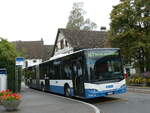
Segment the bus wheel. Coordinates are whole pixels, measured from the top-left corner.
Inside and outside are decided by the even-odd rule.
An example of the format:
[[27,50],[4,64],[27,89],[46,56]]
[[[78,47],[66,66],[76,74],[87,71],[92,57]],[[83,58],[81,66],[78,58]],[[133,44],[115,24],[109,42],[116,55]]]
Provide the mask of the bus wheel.
[[70,97],[71,95],[71,90],[69,86],[67,85],[66,84],[65,88],[64,92],[65,90],[65,95],[66,97]]

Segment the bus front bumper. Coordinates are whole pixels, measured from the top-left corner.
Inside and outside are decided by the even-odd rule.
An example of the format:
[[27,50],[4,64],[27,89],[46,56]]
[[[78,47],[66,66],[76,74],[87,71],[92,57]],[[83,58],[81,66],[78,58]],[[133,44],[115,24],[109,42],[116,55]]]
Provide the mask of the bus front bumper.
[[93,98],[107,96],[107,95],[120,94],[125,93],[127,91],[127,87],[125,86],[122,87],[117,89],[104,91],[99,91],[88,89],[85,90],[85,98]]

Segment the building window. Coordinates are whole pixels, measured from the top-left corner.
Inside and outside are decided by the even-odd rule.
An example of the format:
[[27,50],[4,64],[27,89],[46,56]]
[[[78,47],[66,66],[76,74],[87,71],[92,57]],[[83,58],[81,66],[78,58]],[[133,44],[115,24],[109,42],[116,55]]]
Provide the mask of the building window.
[[33,62],[34,63],[38,62],[34,59]]
[[62,40],[60,41],[61,47],[62,50],[64,47],[64,41]]

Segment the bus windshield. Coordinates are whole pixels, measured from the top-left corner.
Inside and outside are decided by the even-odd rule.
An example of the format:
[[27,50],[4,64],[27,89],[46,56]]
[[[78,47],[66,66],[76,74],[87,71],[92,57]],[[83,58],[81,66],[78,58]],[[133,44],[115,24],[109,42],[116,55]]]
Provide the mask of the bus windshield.
[[123,77],[122,66],[121,59],[118,51],[114,50],[112,51],[108,51],[104,50],[106,51],[93,51],[88,53],[87,58],[88,56],[87,63],[88,68],[89,76],[90,81],[100,81],[115,80],[119,80],[125,78]]

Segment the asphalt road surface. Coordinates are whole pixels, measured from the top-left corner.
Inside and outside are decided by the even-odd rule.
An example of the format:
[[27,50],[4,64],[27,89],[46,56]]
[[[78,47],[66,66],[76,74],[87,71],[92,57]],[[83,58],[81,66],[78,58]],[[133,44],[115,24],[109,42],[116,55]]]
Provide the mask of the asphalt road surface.
[[0,106],[0,113],[95,113],[93,108],[91,106],[83,104],[83,103],[68,99],[64,98],[66,97],[56,95],[49,93],[39,91],[32,89],[27,88],[23,88],[23,91],[21,93],[23,97],[22,100],[21,105],[20,105],[18,110],[11,112],[6,111],[3,106]]
[[[54,95],[50,93],[41,92],[36,90],[25,88],[23,92],[22,91],[23,99],[22,103],[19,110],[20,111],[12,112],[15,113],[94,113],[93,108],[90,107],[79,102],[75,102],[62,97],[61,98]],[[149,92],[145,92],[146,90],[144,89],[141,93],[141,88],[140,91],[136,90],[131,90],[128,92],[124,94],[117,95],[113,95],[105,97],[98,98],[86,100],[76,98],[72,98],[80,101],[84,101],[92,104],[99,108],[104,113],[150,113],[150,89]],[[0,113],[7,113],[1,105],[0,107]]]
[[117,95],[105,97],[93,99],[92,100],[88,100],[89,103],[91,103],[99,108],[105,113],[150,113],[150,94],[139,93],[135,92],[128,92],[125,94]]

